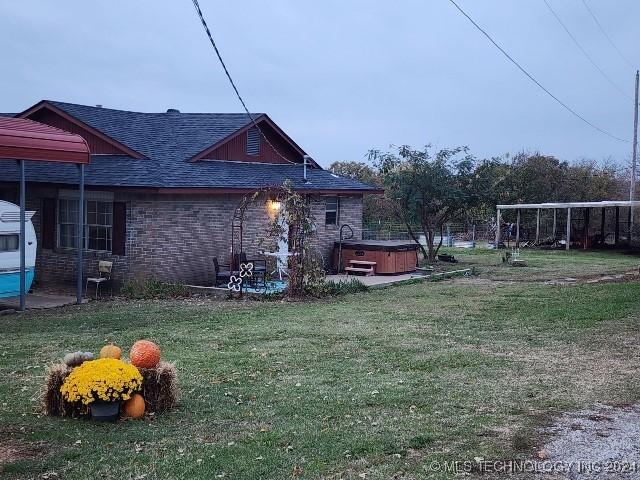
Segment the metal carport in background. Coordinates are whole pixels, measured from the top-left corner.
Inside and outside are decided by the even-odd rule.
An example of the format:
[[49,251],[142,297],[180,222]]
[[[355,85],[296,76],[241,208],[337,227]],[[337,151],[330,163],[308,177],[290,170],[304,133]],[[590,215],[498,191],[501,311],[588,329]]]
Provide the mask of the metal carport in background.
[[32,161],[62,163],[73,163],[78,165],[79,173],[79,197],[77,271],[76,297],[79,305],[82,300],[84,219],[84,166],[90,162],[90,152],[87,143],[81,136],[30,120],[18,118],[0,117],[0,159],[16,160],[19,164],[20,172],[20,310],[26,309],[25,294],[26,273],[25,264],[25,230],[26,188],[25,161]]
[[[572,210],[580,209],[584,209],[586,221],[584,234],[586,235],[588,230],[589,214],[592,209],[599,209],[601,212],[601,230],[604,237],[604,231],[606,208],[614,209],[615,221],[615,244],[618,244],[620,217],[620,208],[627,208],[628,222],[627,242],[630,246],[633,233],[633,210],[640,207],[640,201],[601,201],[597,202],[555,202],[532,204],[522,204],[500,205],[496,206],[497,213],[496,218],[498,227],[496,230],[496,247],[501,243],[501,228],[500,228],[502,217],[501,212],[505,210],[516,210],[517,214],[516,227],[516,247],[520,242],[521,210],[536,210],[536,219],[535,242],[537,243],[540,238],[540,212],[543,210],[553,210],[553,231],[552,235],[555,240],[557,235],[556,226],[556,214],[558,210],[562,211],[566,210],[566,220],[565,224],[566,232],[566,243],[565,248],[569,250],[571,242],[571,232]],[[587,243],[584,241],[585,249]]]

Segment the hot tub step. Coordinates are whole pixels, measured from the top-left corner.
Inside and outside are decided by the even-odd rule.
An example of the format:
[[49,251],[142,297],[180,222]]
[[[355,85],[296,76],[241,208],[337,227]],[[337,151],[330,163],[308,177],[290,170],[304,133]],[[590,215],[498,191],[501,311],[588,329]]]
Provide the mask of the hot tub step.
[[353,259],[349,261],[350,264],[355,265],[364,265],[373,267],[374,266],[378,263],[374,261],[358,260]]
[[374,273],[374,269],[372,268],[368,268],[350,267],[346,267],[345,270],[347,272],[347,276],[350,272],[357,273],[363,273],[367,276],[375,274]]

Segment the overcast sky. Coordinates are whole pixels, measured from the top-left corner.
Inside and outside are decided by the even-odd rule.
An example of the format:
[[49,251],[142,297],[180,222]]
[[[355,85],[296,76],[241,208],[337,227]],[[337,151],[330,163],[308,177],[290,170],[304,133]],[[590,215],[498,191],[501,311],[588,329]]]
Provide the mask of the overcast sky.
[[[252,112],[265,112],[323,166],[338,160],[362,160],[369,149],[396,144],[452,146],[467,144],[478,158],[525,150],[537,150],[568,160],[611,157],[620,162],[628,162],[632,144],[618,142],[596,131],[569,114],[536,87],[495,49],[447,0],[383,1],[366,0],[337,1],[288,0],[248,1],[199,0],[234,79]],[[0,42],[3,46],[0,111],[22,111],[42,98],[121,109],[156,112],[176,107],[184,112],[233,112],[242,110],[206,38],[190,0],[154,1],[112,0],[108,2],[27,0],[0,2]],[[588,120],[626,140],[632,137],[633,103],[611,86],[581,53],[541,0],[459,0],[459,4],[548,89]],[[580,0],[547,0],[588,53],[629,96],[633,94],[634,69],[622,60],[600,31]],[[640,60],[640,44],[637,33],[640,2],[632,0],[586,0],[609,34],[633,65]]]

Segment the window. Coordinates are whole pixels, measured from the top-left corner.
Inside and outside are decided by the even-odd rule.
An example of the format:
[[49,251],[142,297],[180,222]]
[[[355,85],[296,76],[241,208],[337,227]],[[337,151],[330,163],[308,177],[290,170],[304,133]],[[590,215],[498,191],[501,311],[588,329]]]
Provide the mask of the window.
[[255,156],[259,155],[260,151],[260,132],[256,127],[252,127],[247,131],[246,154],[248,155]]
[[60,247],[71,248],[77,247],[78,232],[77,228],[78,220],[78,201],[70,199],[59,199],[58,218],[59,230],[58,228],[59,238],[58,244]]
[[87,201],[86,208],[86,225],[85,229],[86,244],[86,248],[92,250],[98,250],[111,251],[112,247],[113,204],[111,203],[96,201]]
[[2,234],[0,237],[0,252],[4,252],[15,251],[19,250],[19,234]]
[[337,196],[333,197],[327,197],[325,203],[325,209],[326,213],[325,222],[326,225],[338,225],[339,207],[339,200]]
[[[90,250],[111,251],[112,247],[113,203],[94,200],[86,200],[85,204],[84,217],[84,248]],[[59,228],[58,245],[64,248],[77,248],[78,234],[77,224],[78,212],[78,199],[59,198],[58,223]]]

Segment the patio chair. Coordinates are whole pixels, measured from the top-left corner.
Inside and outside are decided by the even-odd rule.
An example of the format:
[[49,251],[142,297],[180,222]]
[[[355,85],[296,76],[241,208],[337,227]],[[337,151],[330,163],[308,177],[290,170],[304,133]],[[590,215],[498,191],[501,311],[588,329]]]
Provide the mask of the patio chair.
[[[214,286],[217,287],[223,280],[227,282],[229,281],[232,274],[231,269],[229,265],[225,265],[219,264],[217,257],[213,257],[213,262],[215,274]],[[224,271],[221,267],[225,268]]]
[[107,261],[98,261],[98,277],[87,277],[85,285],[85,292],[89,293],[88,292],[89,284],[91,283],[95,284],[95,299],[99,298],[101,288],[102,284],[110,286],[110,293],[113,297],[113,283],[111,277],[112,272],[113,262]]
[[252,281],[255,285],[260,278],[262,281],[263,285],[266,285],[266,259],[248,259],[245,252],[241,252],[234,255],[234,270],[240,270],[240,264],[250,262],[254,264],[253,271],[253,276]]

